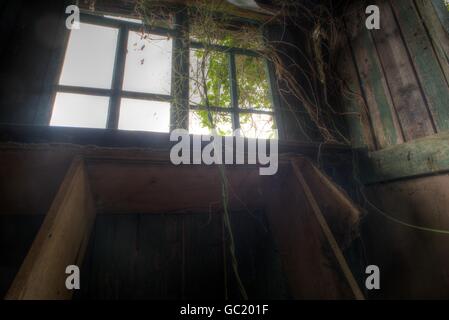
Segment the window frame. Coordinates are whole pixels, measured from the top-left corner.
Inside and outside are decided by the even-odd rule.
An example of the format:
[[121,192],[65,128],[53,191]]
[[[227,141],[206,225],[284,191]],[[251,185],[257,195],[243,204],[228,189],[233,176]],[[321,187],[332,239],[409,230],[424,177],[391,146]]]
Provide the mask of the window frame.
[[[254,50],[217,45],[207,47],[215,51],[222,52],[228,56],[228,71],[231,88],[231,104],[229,108],[217,106],[208,107],[192,104],[188,101],[184,111],[189,115],[190,111],[209,110],[213,112],[226,113],[230,114],[232,121],[232,127],[234,131],[240,128],[240,113],[271,115],[278,130],[278,138],[282,138],[282,132],[280,128],[279,114],[280,100],[276,88],[273,65],[261,54]],[[161,36],[167,36],[173,40],[172,71],[172,84],[176,81],[173,77],[173,67],[184,62],[175,60],[181,56],[175,53],[176,47],[176,40],[184,40],[187,46],[188,53],[190,57],[190,49],[204,49],[205,47],[202,43],[190,40],[187,32],[180,32],[175,18],[174,28],[154,27],[147,30],[143,24],[135,22],[115,19],[98,15],[82,10],[80,16],[82,22],[99,26],[109,27],[118,29],[116,49],[111,88],[109,89],[75,86],[60,85],[59,80],[63,65],[67,43],[64,48],[57,79],[53,91],[50,108],[53,108],[57,93],[67,93],[109,97],[109,102],[106,129],[118,129],[121,99],[125,98],[152,101],[159,101],[171,103],[171,109],[177,97],[173,97],[173,91],[170,95],[139,92],[123,90],[123,85],[129,32],[143,32]],[[238,98],[238,91],[235,56],[238,55],[249,56],[264,59],[265,67],[269,88],[269,93],[271,101],[271,110],[264,110],[239,107]],[[182,97],[189,96],[189,84],[187,84],[186,92],[181,92]],[[189,65],[184,69],[187,74],[182,76],[189,78]],[[173,123],[174,119],[170,116],[170,130],[174,129]],[[188,37],[189,39],[184,39],[180,37]],[[187,64],[191,61],[188,59]]]

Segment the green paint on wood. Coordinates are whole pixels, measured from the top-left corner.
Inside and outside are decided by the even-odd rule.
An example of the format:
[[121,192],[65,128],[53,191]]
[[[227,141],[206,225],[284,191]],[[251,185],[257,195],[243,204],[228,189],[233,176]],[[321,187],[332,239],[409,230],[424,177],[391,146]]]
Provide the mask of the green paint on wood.
[[381,66],[377,56],[376,49],[369,31],[365,26],[365,21],[364,10],[361,8],[356,8],[352,10],[358,14],[351,16],[348,22],[350,33],[358,70],[360,74],[362,86],[364,91],[373,121],[373,125],[379,148],[383,148],[403,142],[402,136],[400,130],[393,107],[391,99]]
[[449,33],[449,10],[447,6],[447,4],[443,3],[446,1],[444,0],[431,0],[441,22],[447,33]]
[[368,111],[365,107],[365,102],[363,98],[358,80],[357,72],[352,58],[351,51],[347,45],[343,53],[341,62],[340,60],[341,72],[340,70],[341,76],[344,81],[343,100],[346,118],[350,133],[352,146],[356,148],[368,147],[369,150],[374,150],[374,143],[371,131],[371,126],[369,119]]
[[[442,22],[438,16],[434,6],[430,0],[416,0],[416,5],[425,25],[426,25],[431,40],[444,74],[445,74],[446,82],[449,83],[449,30],[445,29]],[[449,18],[449,10],[446,13],[446,22]]]
[[421,22],[413,2],[406,0],[396,0],[391,2],[398,19],[402,32],[409,50],[424,92],[429,103],[429,107],[435,122],[438,132],[449,130],[449,91],[445,77],[434,52],[431,43]]
[[449,132],[438,134],[374,152],[365,154],[361,154],[359,162],[361,181],[366,184],[371,184],[375,183],[438,173],[449,171]]
[[405,139],[409,141],[434,134],[435,132],[432,121],[411,60],[408,53],[406,44],[401,36],[400,28],[396,21],[391,7],[388,2],[382,0],[376,2],[378,5],[382,14],[380,30],[372,30],[372,34],[377,46],[377,50],[379,58],[385,71],[385,75],[394,105]]

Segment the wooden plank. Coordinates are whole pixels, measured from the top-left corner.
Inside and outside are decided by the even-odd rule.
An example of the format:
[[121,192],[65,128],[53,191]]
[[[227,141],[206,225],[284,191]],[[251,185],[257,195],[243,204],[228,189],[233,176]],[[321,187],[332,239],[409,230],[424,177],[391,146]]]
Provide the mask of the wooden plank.
[[342,93],[345,112],[346,121],[348,125],[351,138],[351,143],[354,148],[359,148],[366,147],[370,150],[374,150],[376,143],[373,136],[373,130],[367,104],[361,89],[357,72],[350,46],[346,38],[344,40],[346,44],[341,56],[340,65],[340,75],[343,81]]
[[75,158],[72,163],[45,219],[5,299],[17,300],[38,299],[70,299],[74,291],[66,290],[65,283],[66,275],[65,270],[68,265],[74,265],[81,266],[91,229],[95,216],[95,212],[85,169],[82,158]]
[[304,191],[305,195],[320,226],[328,242],[331,247],[333,252],[344,275],[346,280],[348,283],[356,300],[364,300],[364,297],[352,273],[340,248],[332,232],[329,227],[319,206],[317,201],[314,196],[309,186],[301,172],[300,166],[299,164],[301,160],[293,160],[292,163],[293,170]]
[[223,240],[221,224],[222,214],[212,213],[208,214],[191,214],[182,216],[183,230],[182,234],[183,250],[183,268],[184,276],[183,299],[203,299],[207,300],[214,299],[223,299],[225,290],[223,278],[225,265],[223,259]]
[[[400,31],[389,3],[386,0],[376,1],[382,14],[381,23],[381,28],[378,30],[371,30],[376,44],[380,60],[385,71],[385,76],[406,142],[407,141],[430,135],[435,133],[428,109],[420,88],[419,82],[417,78],[408,54],[406,45],[402,39]],[[401,2],[400,7],[410,6],[411,1],[406,0],[407,4],[400,1],[394,1],[395,5]],[[406,38],[406,43],[415,42],[416,38]],[[411,30],[402,30],[407,33],[413,30],[410,26],[406,26]]]
[[[434,49],[414,4],[412,1],[402,0],[391,1],[391,4],[398,19],[405,41],[410,53],[412,61],[416,69],[422,88],[428,102],[430,110],[438,132],[449,130],[449,110],[448,105],[449,97],[448,78],[444,73],[444,69],[448,72],[449,68],[448,59],[443,59],[439,43],[449,49],[449,38],[447,35],[443,38],[438,39],[437,47]],[[425,1],[418,1],[422,10],[430,21],[424,20],[432,29],[436,31],[435,18],[430,17],[427,13],[430,8],[425,8]],[[427,121],[423,111],[421,114],[416,113],[413,121],[417,124],[422,121]],[[407,86],[407,93],[411,93],[412,88]],[[382,18],[385,21],[386,16],[384,12]],[[438,57],[435,53],[439,53],[440,59]],[[399,71],[403,71],[403,65]],[[431,6],[428,3],[427,7]]]
[[447,5],[443,2],[445,1],[435,0],[431,0],[435,10],[436,11],[441,22],[441,23],[446,31],[448,34],[449,32],[449,21],[448,10]]
[[[432,1],[430,0],[416,0],[416,4],[421,20],[428,32],[428,35],[431,41],[441,67],[445,76],[446,83],[449,83],[449,13],[445,7],[444,9],[445,19],[440,19],[438,15],[439,9],[436,7],[440,5],[443,6],[443,1],[437,0]],[[446,24],[446,29],[444,25],[444,24]]]
[[[20,145],[21,148],[30,148],[39,147],[34,144],[43,144],[40,146],[49,148],[49,144],[55,145],[64,143],[66,148],[72,147],[79,150],[83,147],[92,151],[92,155],[103,153],[101,147],[105,147],[104,151],[110,154],[124,153],[126,149],[129,154],[150,154],[160,151],[166,153],[165,161],[169,161],[169,149],[178,142],[170,142],[170,133],[165,133],[119,130],[115,130],[84,128],[56,127],[24,125],[12,125],[0,124],[0,143],[8,143],[12,142],[30,144],[26,146]],[[302,142],[298,140],[279,140],[279,154],[286,153],[295,153],[315,157],[320,153],[320,155],[343,153],[350,155],[352,151],[350,147],[336,144],[325,144],[317,142]],[[203,141],[203,146],[207,143]],[[4,147],[12,147],[8,145]]]
[[293,299],[353,299],[354,295],[348,283],[344,279],[339,266],[318,222],[314,215],[305,195],[304,191],[294,173],[291,165],[280,168],[278,174],[265,180],[266,196],[266,211],[270,229],[281,257],[282,267],[288,281],[288,285]]
[[[185,212],[193,208],[207,211],[211,208],[221,207],[222,197],[219,170],[215,167],[193,166],[179,166],[131,162],[125,163],[117,163],[111,162],[105,163],[97,162],[89,165],[89,172],[91,177],[92,189],[99,213],[113,213],[117,214],[134,213],[161,213],[165,212],[180,213]],[[258,170],[235,166],[232,170],[226,170],[230,186],[236,192],[229,194],[229,205],[231,209],[238,210],[247,207],[253,208],[263,202],[263,197],[258,190],[258,185],[260,178]],[[173,200],[173,194],[177,196]]]
[[356,237],[358,230],[359,222],[362,215],[360,210],[352,201],[345,191],[332,181],[327,175],[322,172],[307,159],[302,159],[296,162],[304,178],[307,182],[309,188],[314,195],[320,195],[319,202],[319,207],[339,246],[344,249],[348,248]]
[[357,6],[350,9],[351,14],[346,17],[346,23],[358,70],[360,77],[362,88],[370,111],[374,132],[377,142],[378,147],[382,148],[401,143],[404,141],[399,123],[395,113],[391,97],[375,47],[369,31],[365,26],[365,16],[363,6]]
[[359,165],[362,183],[370,184],[400,179],[449,171],[449,133],[446,132],[420,139],[401,145],[366,154],[361,154]]

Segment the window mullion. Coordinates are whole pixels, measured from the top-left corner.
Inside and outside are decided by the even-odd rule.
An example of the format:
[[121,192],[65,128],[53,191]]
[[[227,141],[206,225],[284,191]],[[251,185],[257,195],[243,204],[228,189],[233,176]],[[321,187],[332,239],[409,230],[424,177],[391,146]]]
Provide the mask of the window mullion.
[[265,58],[266,72],[267,70],[269,89],[269,93],[273,111],[275,120],[276,127],[278,130],[278,134],[279,138],[284,138],[284,134],[281,121],[280,122],[281,114],[280,110],[281,104],[275,73],[275,68],[272,62]]
[[177,129],[188,129],[189,113],[189,58],[190,54],[189,35],[189,24],[186,10],[178,10],[175,15],[175,19],[174,23],[175,27],[175,35],[173,40],[172,53],[172,61],[171,94],[172,100],[170,114],[170,131]]
[[240,127],[238,99],[237,77],[236,72],[235,58],[235,54],[231,49],[228,54],[228,62],[229,60],[228,69],[230,86],[231,100],[231,108],[233,109],[232,118],[232,122],[233,130],[239,129]]
[[119,120],[120,108],[120,93],[122,89],[125,69],[127,47],[128,45],[128,39],[129,31],[127,25],[122,25],[119,30],[118,37],[116,53],[113,75],[112,88],[112,94],[110,98],[108,117],[107,128],[112,129],[117,129]]

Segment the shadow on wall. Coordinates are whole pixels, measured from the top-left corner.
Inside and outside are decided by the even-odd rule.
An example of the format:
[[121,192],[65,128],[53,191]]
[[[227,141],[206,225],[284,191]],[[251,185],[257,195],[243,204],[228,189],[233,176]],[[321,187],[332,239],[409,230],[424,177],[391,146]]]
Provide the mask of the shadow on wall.
[[[413,229],[390,220],[371,209],[361,224],[362,237],[368,264],[374,264],[379,266],[381,274],[381,290],[368,292],[371,299],[449,299],[449,260],[447,252],[449,251],[449,235],[435,233]],[[374,185],[367,188],[367,194],[373,204],[393,217],[407,223],[419,226],[438,229],[449,230],[449,174],[426,177]]]

